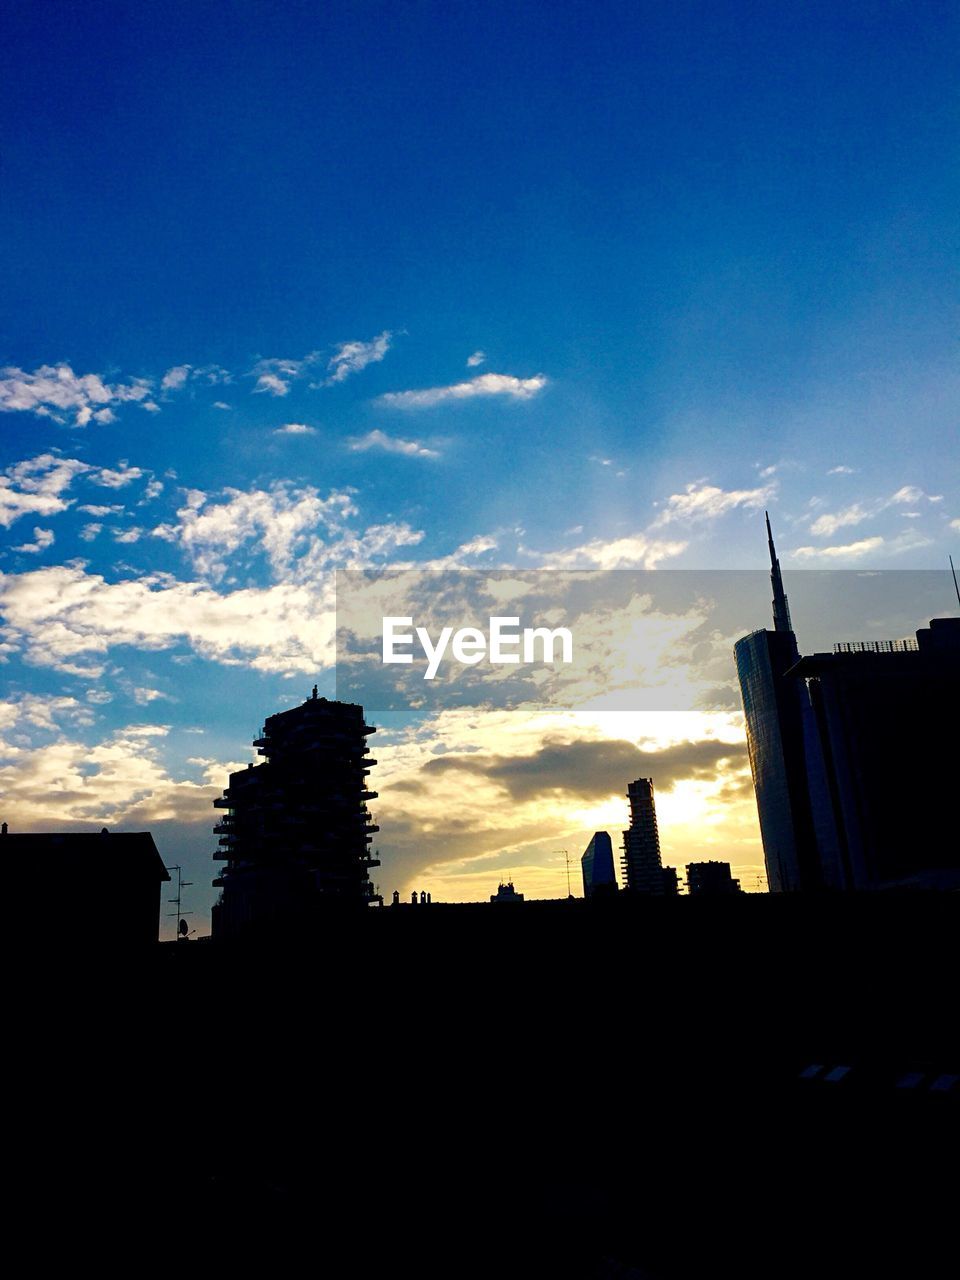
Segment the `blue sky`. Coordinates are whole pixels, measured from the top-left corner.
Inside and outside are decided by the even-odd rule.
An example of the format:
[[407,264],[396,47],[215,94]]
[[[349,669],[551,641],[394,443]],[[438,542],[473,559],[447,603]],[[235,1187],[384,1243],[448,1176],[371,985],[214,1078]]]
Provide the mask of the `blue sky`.
[[[270,711],[328,673],[323,640],[331,568],[368,563],[707,568],[763,565],[762,508],[771,508],[784,568],[940,568],[960,546],[956,348],[958,15],[951,4],[498,5],[38,4],[6,6],[0,50],[2,124],[0,462],[3,469],[6,775],[16,825],[166,823],[205,877],[209,791]],[[81,750],[103,758],[70,774]],[[135,771],[154,752],[154,773]]]

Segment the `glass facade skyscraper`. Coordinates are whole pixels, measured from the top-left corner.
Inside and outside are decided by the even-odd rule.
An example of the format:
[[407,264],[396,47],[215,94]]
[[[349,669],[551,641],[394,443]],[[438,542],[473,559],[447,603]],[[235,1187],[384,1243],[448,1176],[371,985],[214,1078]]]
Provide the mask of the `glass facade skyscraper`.
[[786,674],[800,659],[768,516],[766,522],[771,567],[774,629],[757,631],[736,643],[735,657],[743,704],[749,760],[755,788],[768,886],[771,892],[787,892],[822,887],[833,857],[822,858],[820,847],[832,849],[829,808],[812,711],[802,682]]
[[607,832],[602,831],[594,833],[581,859],[584,895],[589,900],[597,889],[608,892],[616,891],[617,886],[611,837]]
[[755,632],[736,643],[735,652],[769,888],[774,892],[819,889],[866,890],[896,886],[960,888],[960,844],[955,795],[960,763],[957,726],[960,722],[960,618],[937,618],[909,640],[838,643],[832,652],[800,657],[767,519],[773,589],[774,630]]

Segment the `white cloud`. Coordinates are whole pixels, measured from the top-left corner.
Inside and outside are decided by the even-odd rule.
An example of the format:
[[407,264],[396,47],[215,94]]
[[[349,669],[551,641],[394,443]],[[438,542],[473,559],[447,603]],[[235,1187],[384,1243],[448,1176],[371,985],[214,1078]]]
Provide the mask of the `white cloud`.
[[478,535],[459,546],[449,555],[420,562],[415,566],[416,570],[442,570],[461,567],[464,559],[478,556],[498,547],[497,539],[489,535]]
[[125,508],[123,504],[100,505],[94,504],[82,504],[77,509],[78,511],[96,517],[102,517],[112,514],[117,514],[123,512]]
[[288,581],[314,581],[331,567],[361,567],[402,547],[418,544],[424,535],[405,524],[375,525],[358,534],[346,523],[358,513],[350,493],[336,490],[323,499],[314,487],[297,488],[285,482],[277,482],[268,490],[224,490],[222,501],[216,501],[200,491],[186,491],[184,506],[177,511],[178,523],[158,526],[152,534],[180,545],[190,557],[196,570],[205,577],[219,581],[227,570],[227,559],[249,544],[264,549],[276,579]]
[[177,543],[188,553],[198,573],[215,580],[222,577],[227,567],[227,557],[255,538],[261,543],[275,572],[279,575],[290,571],[294,557],[310,548],[310,535],[321,527],[327,534],[341,532],[345,520],[356,512],[350,495],[336,491],[324,500],[314,488],[297,489],[279,481],[268,490],[241,491],[226,488],[224,501],[217,502],[198,491],[187,491],[185,505],[177,511],[178,524],[161,526],[153,531],[155,535]]
[[186,383],[191,374],[192,366],[187,364],[170,368],[163,376],[160,386],[164,393],[181,389]]
[[194,369],[192,376],[194,380],[202,382],[209,386],[228,384],[233,381],[233,376],[229,371],[216,364],[212,364]]
[[325,361],[321,351],[313,351],[301,358],[264,358],[256,363],[250,373],[256,380],[254,390],[259,393],[265,393],[278,397],[287,396],[293,382],[307,375],[324,361],[328,375],[323,381],[310,386],[327,386],[339,383],[373,363],[381,361],[390,348],[391,332],[385,331],[368,342],[356,341],[339,344],[330,358]]
[[887,538],[877,535],[849,544],[817,547],[809,546],[800,547],[789,554],[796,558],[803,559],[823,558],[833,560],[844,558],[859,559],[882,548],[886,556],[897,556],[933,545],[933,539],[911,527],[893,537]]
[[960,518],[950,520],[949,527],[953,529],[960,531]]
[[893,506],[904,505],[913,505],[924,500],[935,503],[942,499],[942,495],[929,495],[916,485],[905,485],[888,497],[865,504],[858,501],[835,513],[824,513],[811,523],[810,530],[814,536],[829,537],[842,528],[854,526],[879,515]]
[[826,474],[829,475],[847,475],[854,474],[854,469],[845,465],[838,465],[828,470]]
[[167,394],[181,390],[190,382],[201,382],[208,386],[221,385],[232,381],[232,375],[220,366],[214,364],[197,368],[188,363],[170,368],[164,375],[160,383],[161,392]]
[[75,477],[91,470],[88,464],[51,453],[46,453],[10,466],[0,477],[0,526],[8,528],[18,519],[27,514],[46,517],[62,512],[71,505],[72,500],[62,496],[70,487]]
[[159,700],[171,701],[170,695],[155,689],[147,687],[135,687],[132,692],[133,699],[139,705],[146,705]]
[[392,335],[391,331],[385,331],[368,342],[357,341],[342,343],[338,345],[327,366],[329,373],[327,384],[340,383],[353,374],[361,371],[370,364],[382,361],[390,348]]
[[[62,718],[83,724],[90,723],[90,712],[72,696],[24,694],[0,703],[0,732],[26,728],[53,731],[59,730],[58,720]],[[8,756],[19,754],[19,750],[8,743],[2,744],[3,753]]]
[[143,534],[143,530],[138,527],[132,527],[126,530],[120,530],[114,531],[113,538],[119,544],[132,544],[138,542]]
[[480,554],[497,548],[498,544],[496,539],[489,535],[480,535],[459,546],[457,554],[465,556]]
[[150,502],[161,494],[164,489],[164,485],[162,481],[154,479],[149,482],[145,488],[142,503]]
[[438,450],[430,448],[419,441],[392,437],[378,429],[374,429],[364,436],[352,439],[348,446],[353,452],[360,452],[372,449],[381,449],[387,452],[426,458],[437,458],[441,455]]
[[33,531],[35,539],[33,543],[28,543],[13,547],[12,550],[23,553],[38,554],[53,545],[55,538],[53,531],[35,527]]
[[[888,501],[889,505],[904,504],[911,504],[916,502],[925,497],[923,490],[916,486],[907,485],[902,487],[893,494]],[[939,498],[931,498],[932,501],[937,501]]]
[[287,435],[299,435],[316,434],[316,429],[305,424],[299,423],[288,423],[274,430],[272,434]]
[[62,423],[67,421],[66,415],[72,413],[75,426],[86,426],[90,421],[109,422],[115,418],[110,406],[128,402],[145,402],[149,397],[152,384],[147,379],[136,378],[127,383],[109,384],[98,374],[77,375],[67,363],[44,365],[30,373],[13,366],[0,370],[0,411],[27,411]]
[[256,363],[250,375],[256,378],[255,393],[266,393],[279,397],[287,395],[293,380],[301,376],[305,369],[318,358],[319,353],[314,352],[300,360],[277,358],[262,359]]
[[611,540],[593,540],[574,548],[558,552],[543,553],[525,552],[536,556],[539,566],[545,568],[592,568],[607,569],[634,568],[655,569],[664,560],[680,555],[688,547],[686,542],[650,538],[646,534],[639,533],[633,535]]
[[427,408],[444,403],[481,397],[504,396],[511,399],[526,400],[536,396],[547,384],[546,377],[539,374],[531,378],[523,379],[509,375],[486,373],[467,381],[448,386],[388,393],[379,397],[377,403],[391,407],[405,409]]
[[105,656],[114,645],[133,645],[142,649],[165,650],[184,643],[201,656],[230,665],[241,665],[274,673],[313,672],[333,662],[334,617],[331,578],[321,584],[283,585],[221,593],[202,583],[177,581],[165,574],[111,583],[74,563],[17,575],[0,575],[0,604],[5,614],[8,639],[22,650],[28,663],[95,678],[103,673]]
[[466,363],[467,367],[472,368],[480,366],[486,361],[486,354],[481,350],[477,350],[468,357]]
[[143,477],[144,473],[140,468],[129,466],[125,461],[121,461],[116,469],[102,468],[94,469],[89,472],[88,478],[94,483],[100,486],[115,489],[121,488],[134,481]]
[[[144,724],[123,726],[92,746],[87,741],[72,739],[59,732],[54,740],[28,750],[0,747],[6,761],[0,769],[0,780],[5,796],[5,810],[15,827],[28,827],[49,821],[51,794],[56,794],[60,822],[111,825],[123,823],[139,828],[175,818],[188,823],[209,824],[212,801],[222,788],[229,772],[242,766],[237,762],[202,761],[201,782],[178,780],[170,775],[162,759],[161,747],[168,727]],[[90,714],[88,708],[77,708],[76,723],[84,724],[83,713]],[[63,714],[62,709],[54,708],[53,714]]]
[[255,392],[267,392],[275,396],[285,396],[289,391],[289,382],[283,380],[280,375],[270,371],[260,373],[255,388]]
[[219,410],[230,410],[232,406],[225,402],[217,400],[213,403],[213,407]]
[[838,530],[845,527],[854,526],[871,517],[874,511],[866,509],[859,503],[855,503],[837,513],[826,513],[818,517],[810,526],[811,533],[815,536],[831,536]]
[[716,518],[736,508],[757,509],[763,507],[777,490],[775,484],[753,489],[725,491],[718,487],[702,483],[687,484],[685,493],[671,495],[650,528],[657,528],[676,521],[697,521]]
[[83,526],[79,535],[82,540],[88,542],[94,541],[103,528],[102,523],[96,522],[91,522]]
[[878,535],[847,544],[817,547],[811,546],[802,546],[797,548],[789,554],[798,559],[822,558],[829,559],[847,558],[852,559],[857,559],[878,549],[884,545],[884,538]]

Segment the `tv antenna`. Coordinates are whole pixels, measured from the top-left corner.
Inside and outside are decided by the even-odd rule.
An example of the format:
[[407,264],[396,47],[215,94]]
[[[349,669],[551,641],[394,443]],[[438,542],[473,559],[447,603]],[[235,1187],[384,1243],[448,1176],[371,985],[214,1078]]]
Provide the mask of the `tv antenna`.
[[567,894],[568,899],[573,897],[571,889],[570,870],[570,861],[569,854],[567,849],[557,850],[557,853],[563,854],[565,859],[566,872]]
[[182,881],[182,869],[179,864],[167,868],[168,870],[177,872],[177,895],[167,900],[171,903],[176,905],[176,910],[166,914],[171,917],[175,916],[177,921],[176,928],[176,936],[177,942],[190,936],[185,917],[194,913],[182,911],[182,888],[191,887],[193,882]]

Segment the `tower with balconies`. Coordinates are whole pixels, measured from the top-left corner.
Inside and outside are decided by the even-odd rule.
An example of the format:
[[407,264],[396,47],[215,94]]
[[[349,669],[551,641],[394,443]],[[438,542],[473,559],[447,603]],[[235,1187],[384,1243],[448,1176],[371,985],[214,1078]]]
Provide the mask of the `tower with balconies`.
[[235,936],[258,928],[308,927],[321,911],[363,907],[379,898],[369,878],[370,869],[380,864],[369,848],[377,829],[367,805],[378,794],[368,788],[368,775],[376,761],[370,758],[367,737],[376,730],[365,723],[362,706],[318,698],[315,687],[311,698],[299,706],[269,717],[254,744],[263,760],[230,775],[228,788],[213,804],[225,813],[214,829],[221,839],[215,857],[226,864],[213,882],[222,891],[213,913],[213,937]]
[[623,833],[622,873],[627,890],[634,893],[663,895],[665,888],[652,778],[639,778],[628,785],[628,796],[630,811],[630,826]]

